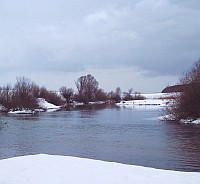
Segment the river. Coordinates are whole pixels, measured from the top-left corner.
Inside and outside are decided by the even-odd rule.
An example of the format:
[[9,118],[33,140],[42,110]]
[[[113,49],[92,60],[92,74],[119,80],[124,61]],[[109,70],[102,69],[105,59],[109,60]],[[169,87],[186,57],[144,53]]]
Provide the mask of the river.
[[132,108],[120,108],[109,106],[99,108],[95,107],[75,109],[68,111],[61,111],[49,113],[41,113],[37,115],[26,116],[18,115],[0,115],[0,159],[3,159],[17,156],[44,153],[47,154],[73,156],[121,163],[135,165],[171,170],[188,171],[200,171],[200,126],[196,125],[180,124],[180,123],[160,121],[156,118],[163,113],[161,109],[157,108],[150,109],[142,108],[138,109]]

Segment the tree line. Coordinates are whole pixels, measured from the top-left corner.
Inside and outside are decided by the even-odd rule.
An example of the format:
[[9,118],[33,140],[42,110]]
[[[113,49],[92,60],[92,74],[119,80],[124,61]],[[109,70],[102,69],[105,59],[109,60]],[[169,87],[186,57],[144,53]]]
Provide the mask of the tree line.
[[[98,83],[94,76],[87,74],[89,75],[79,77],[75,83],[78,91],[75,91],[71,88],[67,88],[66,86],[62,86],[59,90],[59,92],[47,90],[44,86],[41,87],[29,79],[24,77],[17,77],[16,83],[13,86],[8,84],[0,88],[0,105],[3,105],[7,110],[16,108],[21,109],[25,108],[30,109],[35,109],[39,107],[37,102],[38,98],[43,98],[50,103],[57,105],[68,105],[75,101],[85,103],[83,104],[88,104],[89,102],[102,101],[111,103],[115,103],[124,100],[145,99],[138,92],[134,92],[131,87],[126,93],[121,91],[120,87],[117,87],[115,91],[107,92],[100,88]],[[181,86],[181,92],[177,94],[175,98],[173,103],[168,110],[174,116],[176,120],[187,119],[195,119],[200,118],[200,60],[195,62],[191,69],[182,76],[178,84],[175,86],[176,88]]]
[[[74,101],[79,102],[86,104],[89,104],[89,102],[102,101],[111,103],[115,103],[124,100],[142,99],[143,98],[140,93],[134,92],[132,88],[126,92],[122,93],[120,87],[117,87],[115,91],[112,91],[107,93],[103,89],[99,88],[99,84],[95,77],[90,74],[79,77],[75,83],[77,89],[76,93],[72,88],[65,87],[67,86],[62,86],[59,90],[59,92],[47,90],[44,86],[40,87],[34,82],[27,78],[23,77],[17,77],[16,82],[13,86],[8,84],[0,88],[0,104],[4,106],[7,110],[16,108],[21,109],[25,108],[30,109],[34,109],[38,108],[37,98],[43,98],[50,103],[57,105],[68,105],[73,103]],[[130,95],[133,93],[135,95]]]

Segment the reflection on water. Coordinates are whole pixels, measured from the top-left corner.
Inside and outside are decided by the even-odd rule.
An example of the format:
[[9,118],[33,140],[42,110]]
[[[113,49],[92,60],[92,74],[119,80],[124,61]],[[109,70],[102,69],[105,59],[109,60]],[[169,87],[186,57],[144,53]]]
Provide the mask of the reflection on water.
[[105,107],[98,108],[89,106],[89,108],[82,108],[69,111],[63,111],[48,113],[44,113],[34,116],[0,116],[0,159],[23,155],[43,153],[51,154],[76,156],[109,161],[119,162],[129,164],[140,165],[157,168],[187,171],[200,171],[200,126],[194,125],[187,125],[175,123],[160,122],[156,117],[160,116],[161,110],[157,108],[153,109],[145,109]]
[[190,167],[192,164],[194,168],[200,168],[200,126],[196,125],[183,124],[175,123],[168,123],[165,130],[168,137],[169,144],[172,151],[176,149],[178,159],[180,160],[184,160],[184,167],[186,170],[190,168]]

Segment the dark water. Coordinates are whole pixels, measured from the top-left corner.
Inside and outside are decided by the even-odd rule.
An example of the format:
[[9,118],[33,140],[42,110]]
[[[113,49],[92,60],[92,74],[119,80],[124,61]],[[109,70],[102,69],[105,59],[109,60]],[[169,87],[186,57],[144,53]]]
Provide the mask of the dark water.
[[161,111],[157,109],[152,110],[142,109],[138,110],[134,109],[116,108],[108,108],[52,112],[54,113],[45,113],[34,116],[22,116],[16,115],[14,116],[0,115],[0,159],[23,155],[36,154],[41,153],[72,156],[83,157],[101,160],[118,162],[128,164],[139,165],[157,168],[185,171],[200,171],[200,126],[194,125],[188,125],[158,121],[156,117],[160,115]]

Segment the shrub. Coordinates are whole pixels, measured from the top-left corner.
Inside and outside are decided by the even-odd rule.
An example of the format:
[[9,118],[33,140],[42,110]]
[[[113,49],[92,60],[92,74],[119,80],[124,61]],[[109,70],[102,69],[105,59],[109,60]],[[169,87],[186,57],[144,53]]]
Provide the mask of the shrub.
[[200,118],[200,61],[197,61],[189,71],[185,74],[184,74],[180,80],[180,85],[183,85],[183,92],[179,93],[175,99],[175,101],[173,105],[171,106],[170,111],[174,116],[175,116],[176,120],[187,119],[195,119]]
[[7,86],[2,86],[4,87],[0,88],[0,104],[9,109],[12,108],[12,103],[13,91],[11,86],[9,85],[5,85]]
[[38,108],[37,98],[43,98],[49,102],[50,103],[52,103],[56,105],[60,105],[64,104],[64,102],[61,97],[57,93],[52,91],[48,91],[45,87],[40,87],[30,80],[24,77],[19,77],[21,78],[17,78],[17,82],[15,83],[14,87],[7,85],[1,88],[0,89],[0,104],[7,108],[8,110],[10,109],[14,109],[16,108],[21,109],[25,108],[32,109]]
[[36,99],[32,92],[35,85],[33,82],[28,79],[24,77],[19,77],[21,78],[17,78],[17,81],[15,85],[14,86],[12,100],[12,104],[13,108],[20,108],[20,109],[24,108],[33,109],[38,107]]
[[60,91],[61,95],[65,98],[67,104],[70,104],[68,103],[72,102],[74,94],[74,90],[72,88],[68,88],[64,86],[62,87],[61,87],[59,91]]

